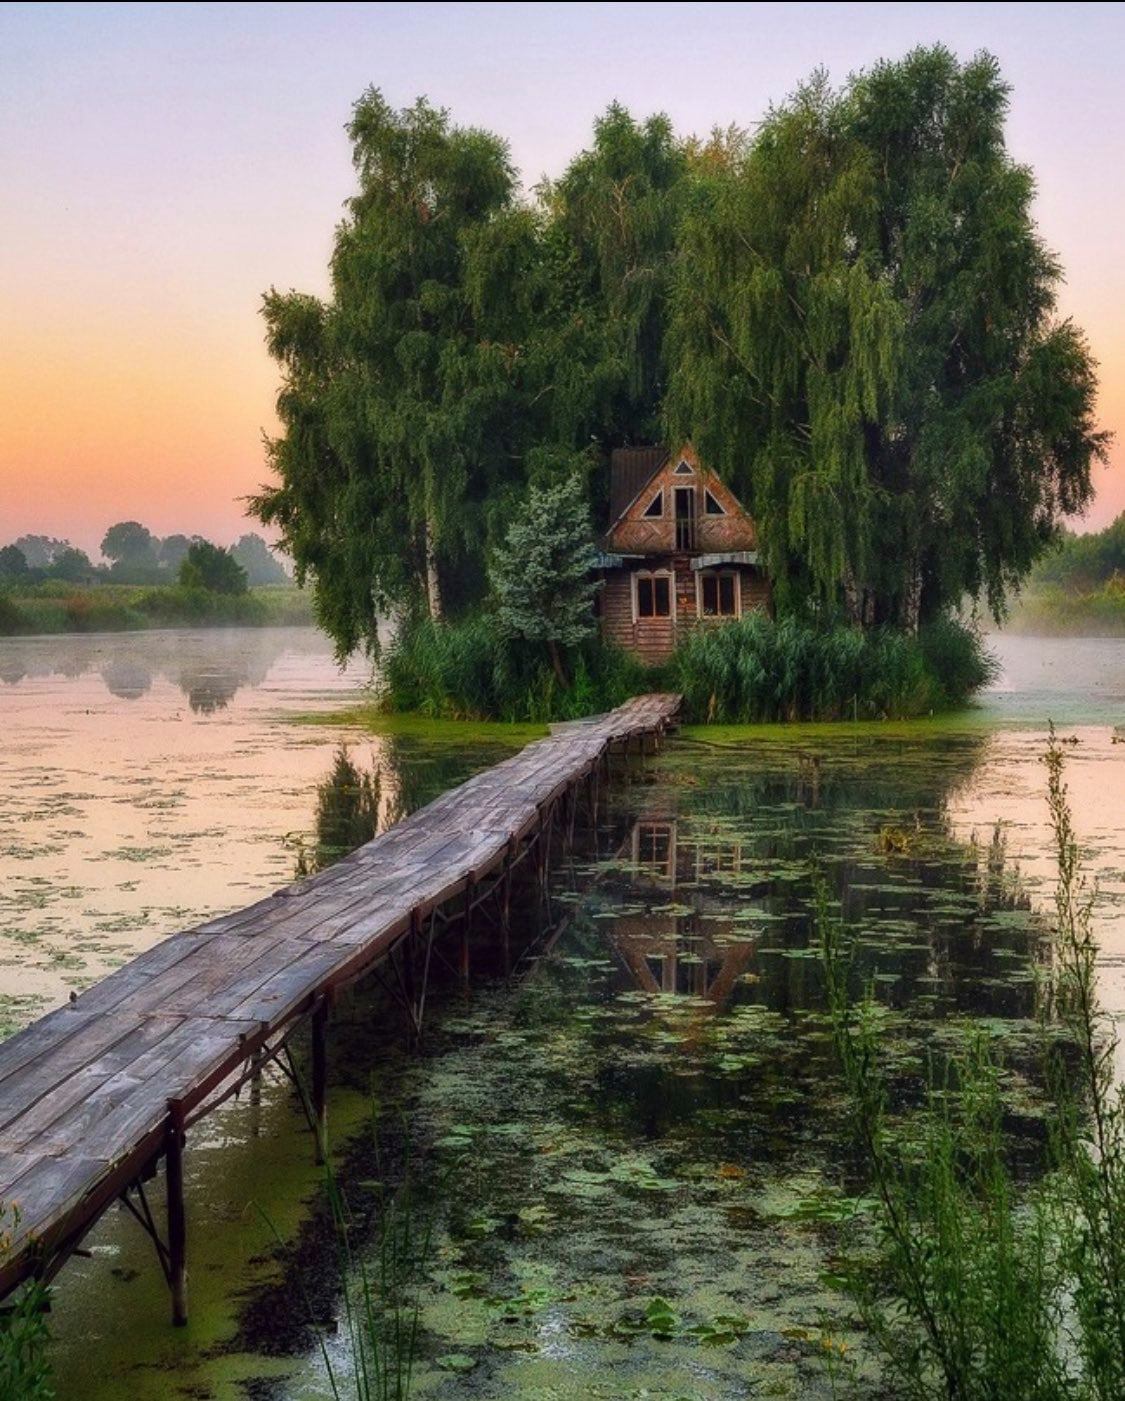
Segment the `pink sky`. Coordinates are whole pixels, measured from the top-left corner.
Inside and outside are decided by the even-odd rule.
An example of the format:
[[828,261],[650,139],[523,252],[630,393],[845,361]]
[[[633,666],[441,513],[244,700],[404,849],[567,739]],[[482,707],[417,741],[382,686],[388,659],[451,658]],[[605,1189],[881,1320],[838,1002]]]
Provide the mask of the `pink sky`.
[[[1125,437],[1125,273],[1119,253],[1125,156],[1125,9],[1117,5],[396,5],[6,5],[0,15],[0,544],[28,530],[62,536],[93,552],[109,522],[135,516],[159,534],[198,531],[227,543],[248,527],[240,500],[266,478],[260,436],[272,428],[276,373],[263,347],[258,302],[270,284],[323,292],[334,225],[353,182],[343,125],[353,100],[372,82],[399,106],[424,93],[464,123],[484,125],[507,137],[527,184],[557,171],[588,141],[593,119],[615,97],[639,114],[665,109],[683,133],[754,120],[820,63],[838,80],[877,59],[940,39],[965,57],[982,47],[996,53],[1014,90],[1009,135],[1012,152],[1037,170],[1039,226],[1067,270],[1061,309],[1085,327],[1102,368],[1101,424]],[[1110,469],[1097,471],[1098,496],[1086,524],[1101,527],[1125,507],[1125,445],[1117,443]]]

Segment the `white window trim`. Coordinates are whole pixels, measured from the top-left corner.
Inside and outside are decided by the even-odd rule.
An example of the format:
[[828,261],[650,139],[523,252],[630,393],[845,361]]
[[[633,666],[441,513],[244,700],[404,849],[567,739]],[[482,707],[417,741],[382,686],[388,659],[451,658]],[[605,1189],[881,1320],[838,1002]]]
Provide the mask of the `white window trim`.
[[[741,570],[727,569],[720,567],[696,571],[696,607],[697,617],[701,620],[720,620],[727,617],[740,618],[742,614]],[[706,575],[718,578],[723,575],[732,575],[735,581],[734,589],[735,611],[732,615],[717,614],[713,615],[705,615],[703,609],[703,580]]]
[[[726,508],[716,494],[712,491],[710,487],[704,487],[704,505],[703,512],[704,516],[713,519],[729,514]],[[708,499],[714,502],[718,508],[717,512],[708,510]]]
[[[632,572],[630,588],[633,624],[651,624],[674,621],[676,608],[675,574],[672,570],[663,569],[661,570],[636,570]],[[668,616],[656,615],[641,617],[638,606],[638,581],[642,578],[654,579],[665,576],[669,582],[669,600],[670,610]]]
[[681,458],[673,470],[672,475],[677,476],[684,477],[695,474],[695,470],[690,462],[685,458]]

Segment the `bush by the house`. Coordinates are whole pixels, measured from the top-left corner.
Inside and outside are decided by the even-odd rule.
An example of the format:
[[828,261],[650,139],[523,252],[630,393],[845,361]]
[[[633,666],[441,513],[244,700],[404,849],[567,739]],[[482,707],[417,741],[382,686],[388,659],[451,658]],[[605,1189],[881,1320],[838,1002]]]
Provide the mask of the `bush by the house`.
[[952,621],[936,622],[914,636],[887,629],[862,631],[849,626],[818,627],[790,617],[777,621],[756,613],[725,624],[692,630],[680,645],[672,662],[671,684],[684,695],[685,714],[692,720],[739,723],[804,720],[899,718],[922,715],[962,704],[992,677],[994,664],[975,633]]
[[562,686],[541,644],[507,634],[491,613],[478,612],[454,622],[438,623],[422,616],[405,623],[382,659],[383,703],[393,711],[412,711],[433,717],[490,719],[539,722],[580,717],[613,708],[638,692],[651,688],[652,676],[634,659],[594,637],[567,651],[569,686]]

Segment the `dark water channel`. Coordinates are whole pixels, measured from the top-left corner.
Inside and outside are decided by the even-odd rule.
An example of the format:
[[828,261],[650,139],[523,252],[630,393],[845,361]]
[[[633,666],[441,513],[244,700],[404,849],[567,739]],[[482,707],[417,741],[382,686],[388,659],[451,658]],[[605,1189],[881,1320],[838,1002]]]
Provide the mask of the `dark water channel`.
[[[1033,1155],[1043,1113],[1034,1073],[1034,1002],[1049,876],[1040,762],[1046,713],[1057,714],[1075,737],[1071,770],[1078,826],[1100,879],[1106,998],[1117,1008],[1123,956],[1125,745],[1113,745],[1113,717],[1125,692],[1122,652],[1112,650],[1092,695],[1039,680],[999,691],[971,721],[948,725],[687,733],[616,788],[597,826],[554,860],[549,906],[529,884],[518,904],[518,968],[505,979],[486,929],[474,949],[474,980],[467,996],[451,975],[438,978],[422,1047],[409,1047],[399,1013],[372,988],[340,1006],[332,1031],[334,1169],[352,1214],[353,1268],[340,1267],[322,1185],[293,1095],[277,1076],[200,1127],[188,1150],[192,1326],[173,1333],[152,1250],[128,1219],[112,1213],[61,1279],[52,1327],[61,1398],[314,1398],[355,1394],[341,1287],[386,1244],[385,1195],[409,1178],[413,1225],[433,1232],[422,1268],[413,1277],[419,1327],[411,1395],[539,1399],[830,1396],[850,1381],[879,1394],[841,1279],[846,1221],[865,1207],[848,1167],[846,1110],[830,1066],[813,914],[815,869],[856,933],[856,986],[873,980],[883,1007],[891,1064],[907,1079],[974,1027],[993,1037],[1005,1057],[1008,1115]],[[331,731],[320,733],[319,786],[305,801],[305,841],[285,848],[287,863],[317,861],[508,751],[492,737],[411,734],[339,755]],[[1013,655],[1011,676],[1042,658]]]

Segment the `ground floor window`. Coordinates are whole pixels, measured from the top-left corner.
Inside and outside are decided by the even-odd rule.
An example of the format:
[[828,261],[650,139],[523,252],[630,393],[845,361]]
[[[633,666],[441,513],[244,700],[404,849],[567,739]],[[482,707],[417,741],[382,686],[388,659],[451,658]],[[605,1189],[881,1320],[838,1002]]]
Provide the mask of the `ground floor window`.
[[702,571],[700,575],[700,612],[703,617],[735,617],[741,612],[740,581],[737,571]]
[[667,618],[671,617],[671,576],[667,574],[646,574],[638,573],[633,575],[634,583],[634,599],[635,615],[638,619]]

